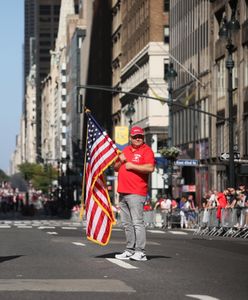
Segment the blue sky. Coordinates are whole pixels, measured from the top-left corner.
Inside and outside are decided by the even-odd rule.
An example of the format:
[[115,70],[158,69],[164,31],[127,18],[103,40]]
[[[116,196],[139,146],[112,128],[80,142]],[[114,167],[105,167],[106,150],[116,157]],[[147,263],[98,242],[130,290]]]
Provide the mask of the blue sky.
[[12,154],[15,148],[16,135],[20,132],[20,121],[22,109],[23,89],[23,50],[22,50],[24,39],[24,4],[23,0],[9,0],[7,1],[1,1],[0,18],[0,34],[1,38],[0,57],[0,64],[1,68],[0,77],[0,85],[1,89],[0,98],[0,148],[0,168],[6,172],[8,171],[9,163]]

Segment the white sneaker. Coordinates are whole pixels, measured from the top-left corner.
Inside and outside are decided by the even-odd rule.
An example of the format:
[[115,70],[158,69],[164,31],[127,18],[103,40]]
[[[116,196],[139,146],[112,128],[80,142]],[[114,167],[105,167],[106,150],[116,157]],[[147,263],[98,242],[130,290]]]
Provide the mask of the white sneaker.
[[147,257],[146,256],[143,252],[138,251],[134,253],[130,258],[131,260],[140,261],[147,261]]
[[120,254],[116,254],[115,257],[116,259],[125,260],[129,260],[130,258],[133,254],[128,251],[125,250],[124,252]]

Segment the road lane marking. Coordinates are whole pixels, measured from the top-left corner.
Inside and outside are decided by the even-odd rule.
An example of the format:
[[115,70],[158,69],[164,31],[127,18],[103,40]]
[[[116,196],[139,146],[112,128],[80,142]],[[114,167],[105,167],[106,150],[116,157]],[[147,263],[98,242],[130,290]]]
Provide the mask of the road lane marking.
[[67,230],[77,230],[77,228],[75,227],[61,227],[62,229]]
[[11,228],[11,226],[7,225],[0,225],[0,229],[3,228]]
[[138,267],[136,267],[128,263],[121,260],[110,258],[105,258],[109,261],[123,268],[128,269],[138,269]]
[[72,242],[72,244],[79,246],[87,246],[85,244],[78,242]]
[[55,227],[53,226],[42,226],[38,227],[38,229],[55,229]]
[[147,230],[148,232],[153,233],[160,233],[165,234],[165,231],[157,230]]
[[180,231],[170,231],[168,232],[174,234],[179,235],[188,235],[188,233]]
[[219,298],[215,298],[207,295],[192,295],[189,294],[185,296],[188,297],[189,297],[201,300],[220,300]]
[[57,235],[59,233],[55,232],[47,232],[47,234],[53,235]]
[[1,279],[0,291],[23,291],[56,292],[108,292],[125,293],[136,292],[133,288],[129,286],[121,280],[109,279]]
[[82,226],[82,224],[78,222],[72,222],[72,225],[75,226]]
[[34,228],[32,226],[24,225],[16,225],[17,228],[21,229],[30,228]]

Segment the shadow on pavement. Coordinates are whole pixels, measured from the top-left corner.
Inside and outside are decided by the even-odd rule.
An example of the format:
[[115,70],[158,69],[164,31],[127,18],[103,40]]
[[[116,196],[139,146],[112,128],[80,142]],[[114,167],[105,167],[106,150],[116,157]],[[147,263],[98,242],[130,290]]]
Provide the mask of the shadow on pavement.
[[5,261],[11,260],[24,256],[22,255],[16,255],[12,256],[0,256],[0,263],[4,262]]

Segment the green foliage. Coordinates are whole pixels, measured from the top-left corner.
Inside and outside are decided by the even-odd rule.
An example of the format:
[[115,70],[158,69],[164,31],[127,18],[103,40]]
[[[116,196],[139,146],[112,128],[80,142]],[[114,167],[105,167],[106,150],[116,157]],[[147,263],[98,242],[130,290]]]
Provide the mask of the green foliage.
[[0,170],[0,182],[7,181],[9,180],[9,176],[7,175],[6,174],[1,168]]
[[169,147],[161,148],[163,149],[159,150],[159,153],[161,153],[161,155],[169,159],[176,159],[177,157],[181,152],[182,151],[178,148],[173,146],[174,147]]
[[42,190],[43,193],[47,193],[51,185],[53,180],[57,179],[57,170],[54,168],[49,164],[44,165],[31,163],[24,163],[18,166],[18,167],[23,176],[26,181],[31,182],[32,186],[36,189],[38,190]]

